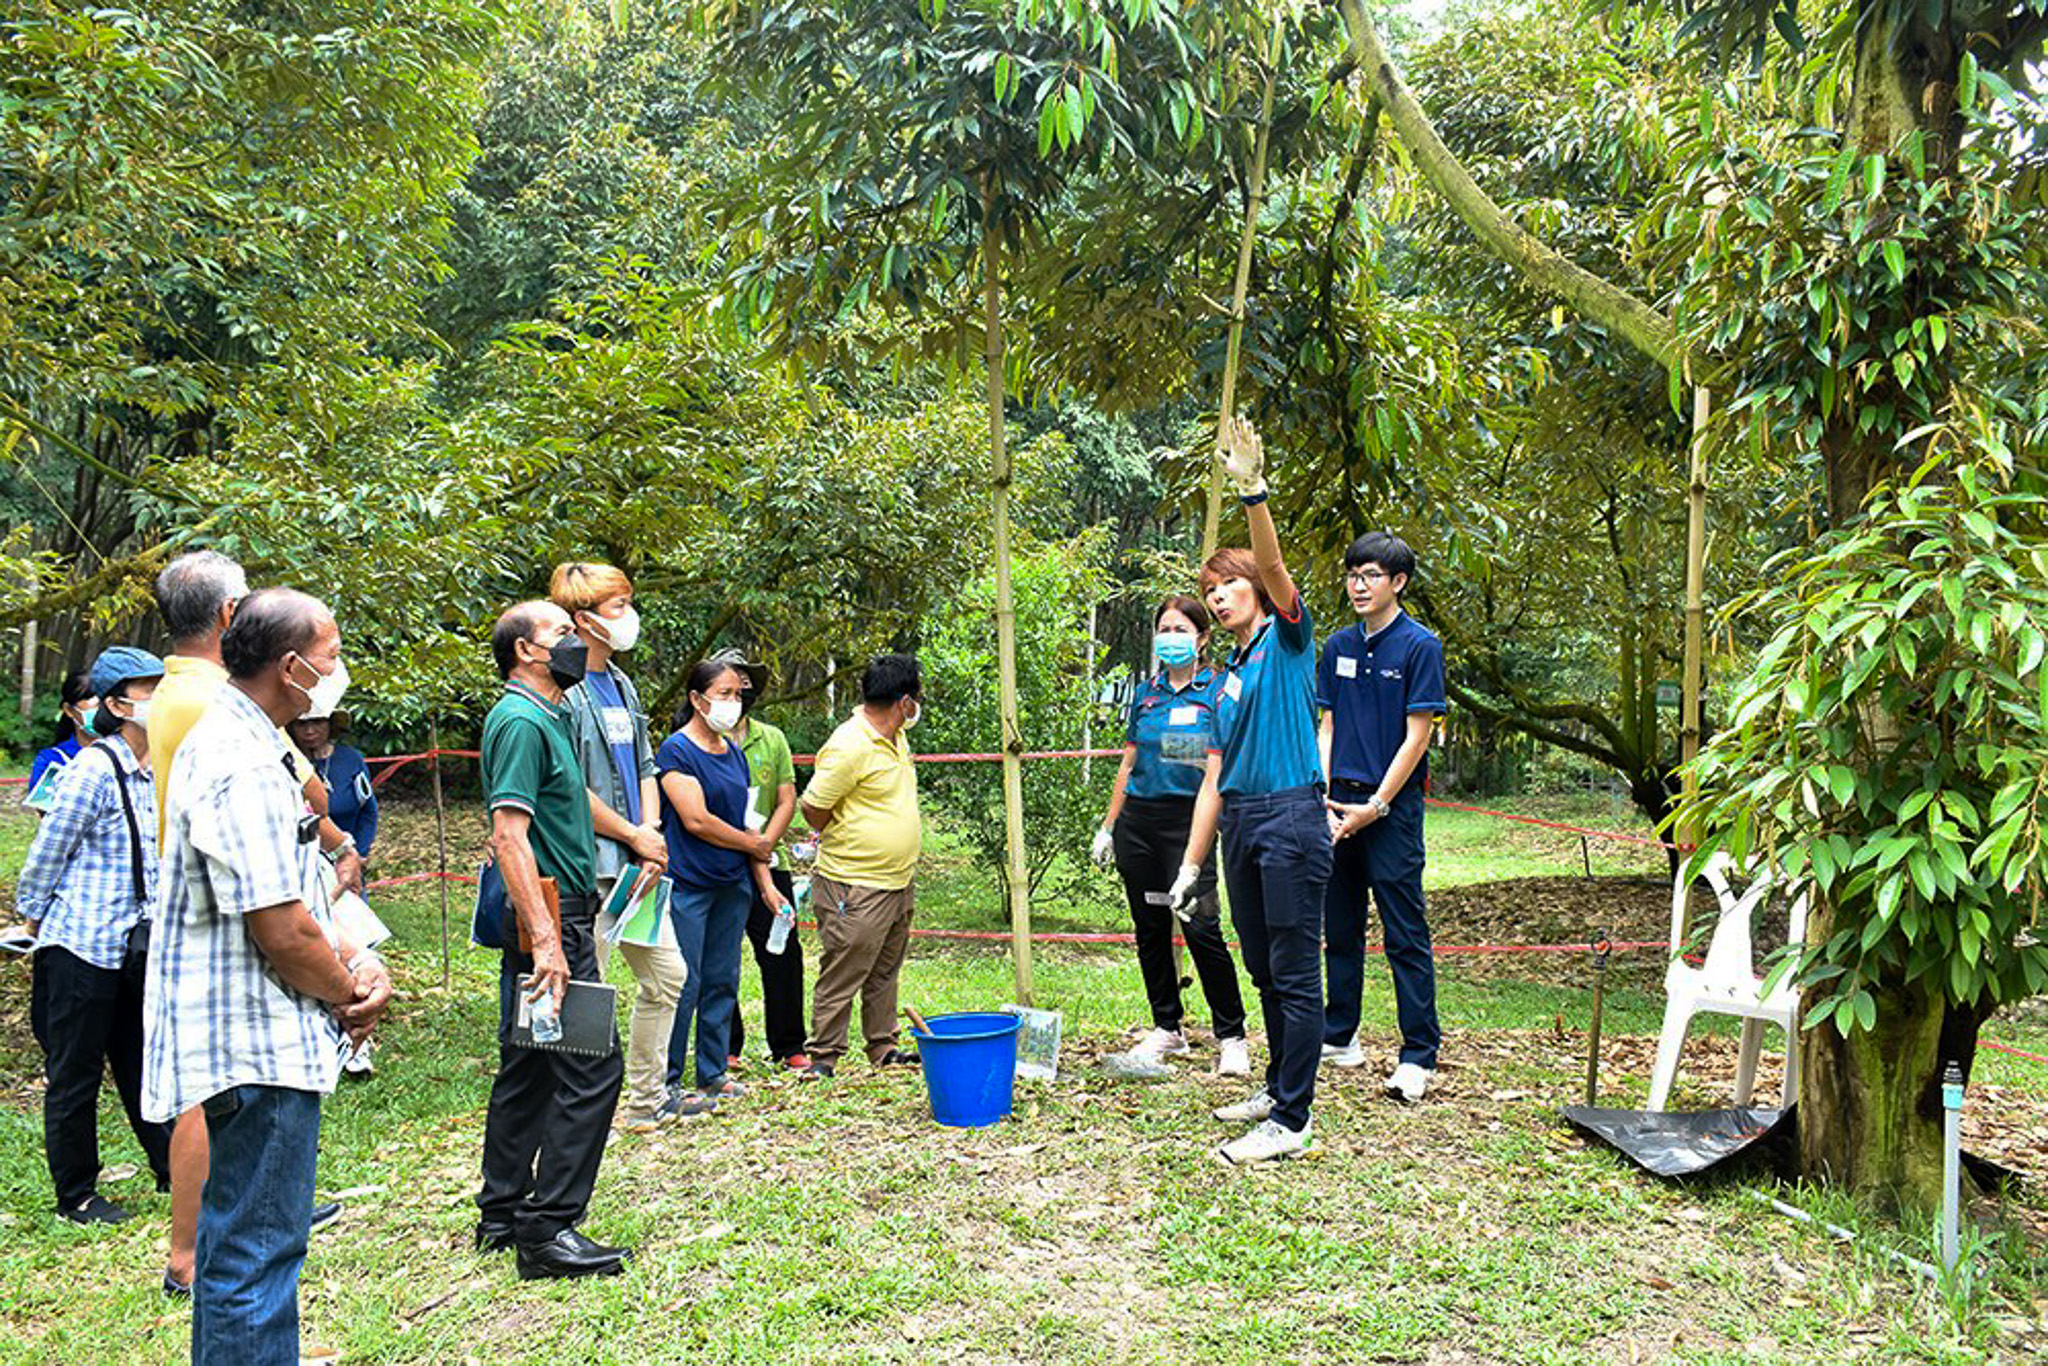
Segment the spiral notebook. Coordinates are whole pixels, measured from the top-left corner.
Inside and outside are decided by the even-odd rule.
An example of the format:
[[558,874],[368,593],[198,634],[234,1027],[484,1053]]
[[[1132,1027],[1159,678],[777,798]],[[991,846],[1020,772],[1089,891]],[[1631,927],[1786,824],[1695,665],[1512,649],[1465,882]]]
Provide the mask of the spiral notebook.
[[509,1041],[515,1046],[603,1057],[616,1049],[616,986],[601,983],[575,980],[568,981],[561,1004],[562,1037],[556,1041],[536,1042],[531,1034],[531,1006],[527,999],[531,978],[523,973],[518,979],[518,1010]]

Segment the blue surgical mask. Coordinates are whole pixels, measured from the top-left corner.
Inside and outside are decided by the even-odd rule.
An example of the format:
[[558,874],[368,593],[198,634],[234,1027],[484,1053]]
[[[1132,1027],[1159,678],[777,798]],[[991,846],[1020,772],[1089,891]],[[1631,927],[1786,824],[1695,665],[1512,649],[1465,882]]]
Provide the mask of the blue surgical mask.
[[1180,632],[1162,632],[1155,634],[1154,643],[1155,651],[1162,664],[1171,667],[1183,667],[1194,663],[1198,654],[1195,636]]

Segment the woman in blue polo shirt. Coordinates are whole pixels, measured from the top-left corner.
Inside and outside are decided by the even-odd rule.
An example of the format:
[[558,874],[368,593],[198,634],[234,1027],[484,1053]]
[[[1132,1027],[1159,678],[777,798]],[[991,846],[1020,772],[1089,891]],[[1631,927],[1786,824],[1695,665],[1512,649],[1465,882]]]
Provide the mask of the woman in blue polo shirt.
[[[1323,1034],[1321,912],[1333,860],[1317,739],[1314,637],[1309,612],[1285,564],[1269,508],[1260,439],[1248,421],[1226,419],[1219,434],[1221,458],[1245,505],[1252,548],[1219,550],[1201,568],[1201,590],[1217,621],[1238,642],[1217,695],[1222,764],[1215,781],[1222,800],[1223,868],[1245,963],[1259,992],[1269,1051],[1264,1084],[1245,1101],[1215,1110],[1217,1119],[1256,1126],[1220,1150],[1234,1164],[1295,1157],[1310,1147],[1310,1111]],[[1200,822],[1171,894],[1175,907],[1191,899],[1198,874],[1191,856],[1206,851],[1209,836]]]
[[37,792],[46,775],[62,767],[94,739],[92,720],[96,706],[86,671],[67,674],[62,683],[60,703],[61,709],[54,743],[34,755],[27,789],[28,805],[40,811],[55,790]]
[[[1189,842],[1204,779],[1220,764],[1215,718],[1216,673],[1200,662],[1209,642],[1211,617],[1200,601],[1183,593],[1166,597],[1156,616],[1154,646],[1163,669],[1140,686],[1131,706],[1124,751],[1106,814],[1090,851],[1097,865],[1115,864],[1125,888],[1136,933],[1138,958],[1155,1026],[1134,1050],[1155,1060],[1188,1053],[1173,945],[1175,918],[1165,902]],[[1217,1071],[1221,1076],[1249,1073],[1244,1010],[1235,966],[1220,927],[1214,855],[1203,858],[1194,891],[1194,910],[1185,923],[1184,936],[1211,1011],[1220,1054]]]

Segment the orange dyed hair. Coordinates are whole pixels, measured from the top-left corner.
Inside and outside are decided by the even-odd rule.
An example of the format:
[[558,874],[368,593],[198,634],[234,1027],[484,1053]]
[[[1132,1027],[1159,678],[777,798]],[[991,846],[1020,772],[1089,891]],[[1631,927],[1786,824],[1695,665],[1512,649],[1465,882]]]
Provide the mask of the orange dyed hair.
[[1263,609],[1269,614],[1275,613],[1277,608],[1268,595],[1260,579],[1255,557],[1249,548],[1229,547],[1218,550],[1203,564],[1197,585],[1204,598],[1213,586],[1232,578],[1241,578],[1252,584],[1256,590]]
[[584,562],[567,562],[556,566],[550,578],[550,598],[556,605],[571,613],[594,610],[600,603],[633,590],[631,579],[621,570],[609,564]]

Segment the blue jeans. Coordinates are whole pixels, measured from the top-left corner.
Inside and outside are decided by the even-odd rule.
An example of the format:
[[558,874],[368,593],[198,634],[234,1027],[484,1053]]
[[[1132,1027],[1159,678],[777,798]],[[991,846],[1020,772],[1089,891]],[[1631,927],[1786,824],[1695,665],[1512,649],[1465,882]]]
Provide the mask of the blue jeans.
[[203,1102],[211,1153],[199,1218],[191,1351],[196,1366],[224,1363],[293,1366],[299,1360],[297,1284],[308,1241],[314,1191],[321,1098],[316,1092],[247,1084],[223,1092]]
[[[1400,1061],[1433,1070],[1442,1034],[1437,1014],[1433,955],[1422,886],[1424,805],[1419,784],[1411,784],[1392,804],[1387,815],[1336,846],[1333,869],[1324,903],[1328,978],[1324,1041],[1341,1046],[1357,1032],[1361,1010],[1369,898],[1379,911],[1402,1039]],[[1374,789],[1339,781],[1332,796],[1347,803],[1362,803]]]
[[1323,1035],[1322,907],[1331,869],[1331,847],[1320,788],[1304,786],[1269,794],[1225,796],[1222,815],[1223,869],[1244,963],[1258,991],[1268,1043],[1267,1088],[1273,1102],[1272,1119],[1295,1131],[1308,1124]]
[[693,1021],[695,1028],[695,1084],[700,1090],[718,1084],[727,1072],[737,1000],[744,933],[755,890],[750,882],[709,888],[672,887],[671,912],[679,949],[689,970],[671,1033],[667,1075],[671,1084],[681,1084],[689,1057]]

